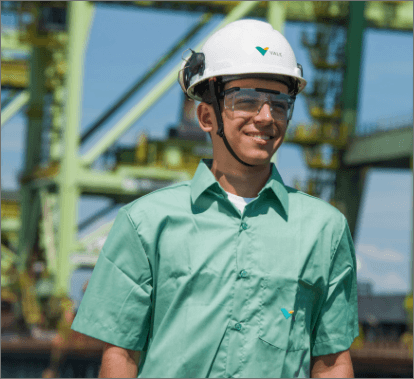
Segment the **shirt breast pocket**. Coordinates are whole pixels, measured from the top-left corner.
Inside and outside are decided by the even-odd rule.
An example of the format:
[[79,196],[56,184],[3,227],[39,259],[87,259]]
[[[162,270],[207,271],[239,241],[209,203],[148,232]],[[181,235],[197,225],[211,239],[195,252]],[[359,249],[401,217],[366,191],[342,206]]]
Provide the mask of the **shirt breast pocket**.
[[309,347],[309,334],[307,325],[309,324],[309,304],[312,304],[309,291],[298,286],[295,288],[280,288],[272,289],[268,287],[262,289],[263,298],[261,312],[261,322],[259,332],[259,338],[263,341],[280,349],[288,351],[293,351],[302,350]]

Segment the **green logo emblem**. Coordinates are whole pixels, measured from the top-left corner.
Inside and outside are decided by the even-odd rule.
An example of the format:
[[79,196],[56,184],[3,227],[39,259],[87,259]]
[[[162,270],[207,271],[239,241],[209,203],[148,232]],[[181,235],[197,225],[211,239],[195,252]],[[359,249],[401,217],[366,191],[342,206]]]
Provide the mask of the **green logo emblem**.
[[288,311],[284,308],[281,308],[281,310],[285,318],[287,319],[292,316],[294,319],[293,313],[294,313],[293,309],[292,311]]
[[269,47],[264,48],[264,49],[258,46],[255,48],[264,56],[269,48]]

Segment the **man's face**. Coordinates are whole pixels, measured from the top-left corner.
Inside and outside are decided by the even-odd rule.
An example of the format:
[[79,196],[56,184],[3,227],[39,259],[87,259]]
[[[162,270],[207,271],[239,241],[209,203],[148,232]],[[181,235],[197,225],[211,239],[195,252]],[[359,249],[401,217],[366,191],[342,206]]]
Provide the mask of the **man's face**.
[[[247,120],[241,117],[235,117],[232,113],[224,108],[223,99],[220,104],[224,126],[224,133],[232,148],[235,152],[244,162],[255,165],[268,164],[273,155],[281,145],[286,132],[287,122],[273,119],[269,104],[265,103],[260,110],[260,112]],[[225,84],[224,90],[235,87],[246,88],[260,88],[278,91],[287,94],[289,89],[285,84],[271,80],[259,79],[240,79]],[[258,139],[250,135],[263,134],[270,136],[269,140]],[[216,133],[217,125],[213,135],[222,140]],[[227,150],[224,145],[224,149],[230,154]]]

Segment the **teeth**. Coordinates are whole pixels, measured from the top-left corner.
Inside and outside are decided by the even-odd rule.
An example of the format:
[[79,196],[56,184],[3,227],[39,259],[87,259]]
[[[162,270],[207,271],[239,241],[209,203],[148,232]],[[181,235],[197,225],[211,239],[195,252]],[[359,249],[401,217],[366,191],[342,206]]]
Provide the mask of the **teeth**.
[[259,138],[266,140],[269,140],[270,138],[269,136],[255,135],[247,134],[247,135],[252,137]]

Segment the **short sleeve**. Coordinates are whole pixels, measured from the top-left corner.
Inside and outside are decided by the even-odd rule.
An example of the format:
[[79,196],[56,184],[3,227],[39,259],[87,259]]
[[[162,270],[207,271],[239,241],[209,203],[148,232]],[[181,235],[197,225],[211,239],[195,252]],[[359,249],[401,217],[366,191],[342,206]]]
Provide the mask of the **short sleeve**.
[[356,266],[356,262],[354,246],[349,228],[345,217],[343,217],[343,230],[337,245],[332,254],[329,275],[327,294],[311,336],[311,352],[312,356],[317,356],[337,353],[349,349],[354,339],[359,335]]
[[72,325],[73,330],[114,345],[131,350],[142,350],[146,342],[150,324],[152,289],[152,276],[149,262],[133,222],[125,209],[121,208],[109,233],[106,241],[100,254],[76,316]]

